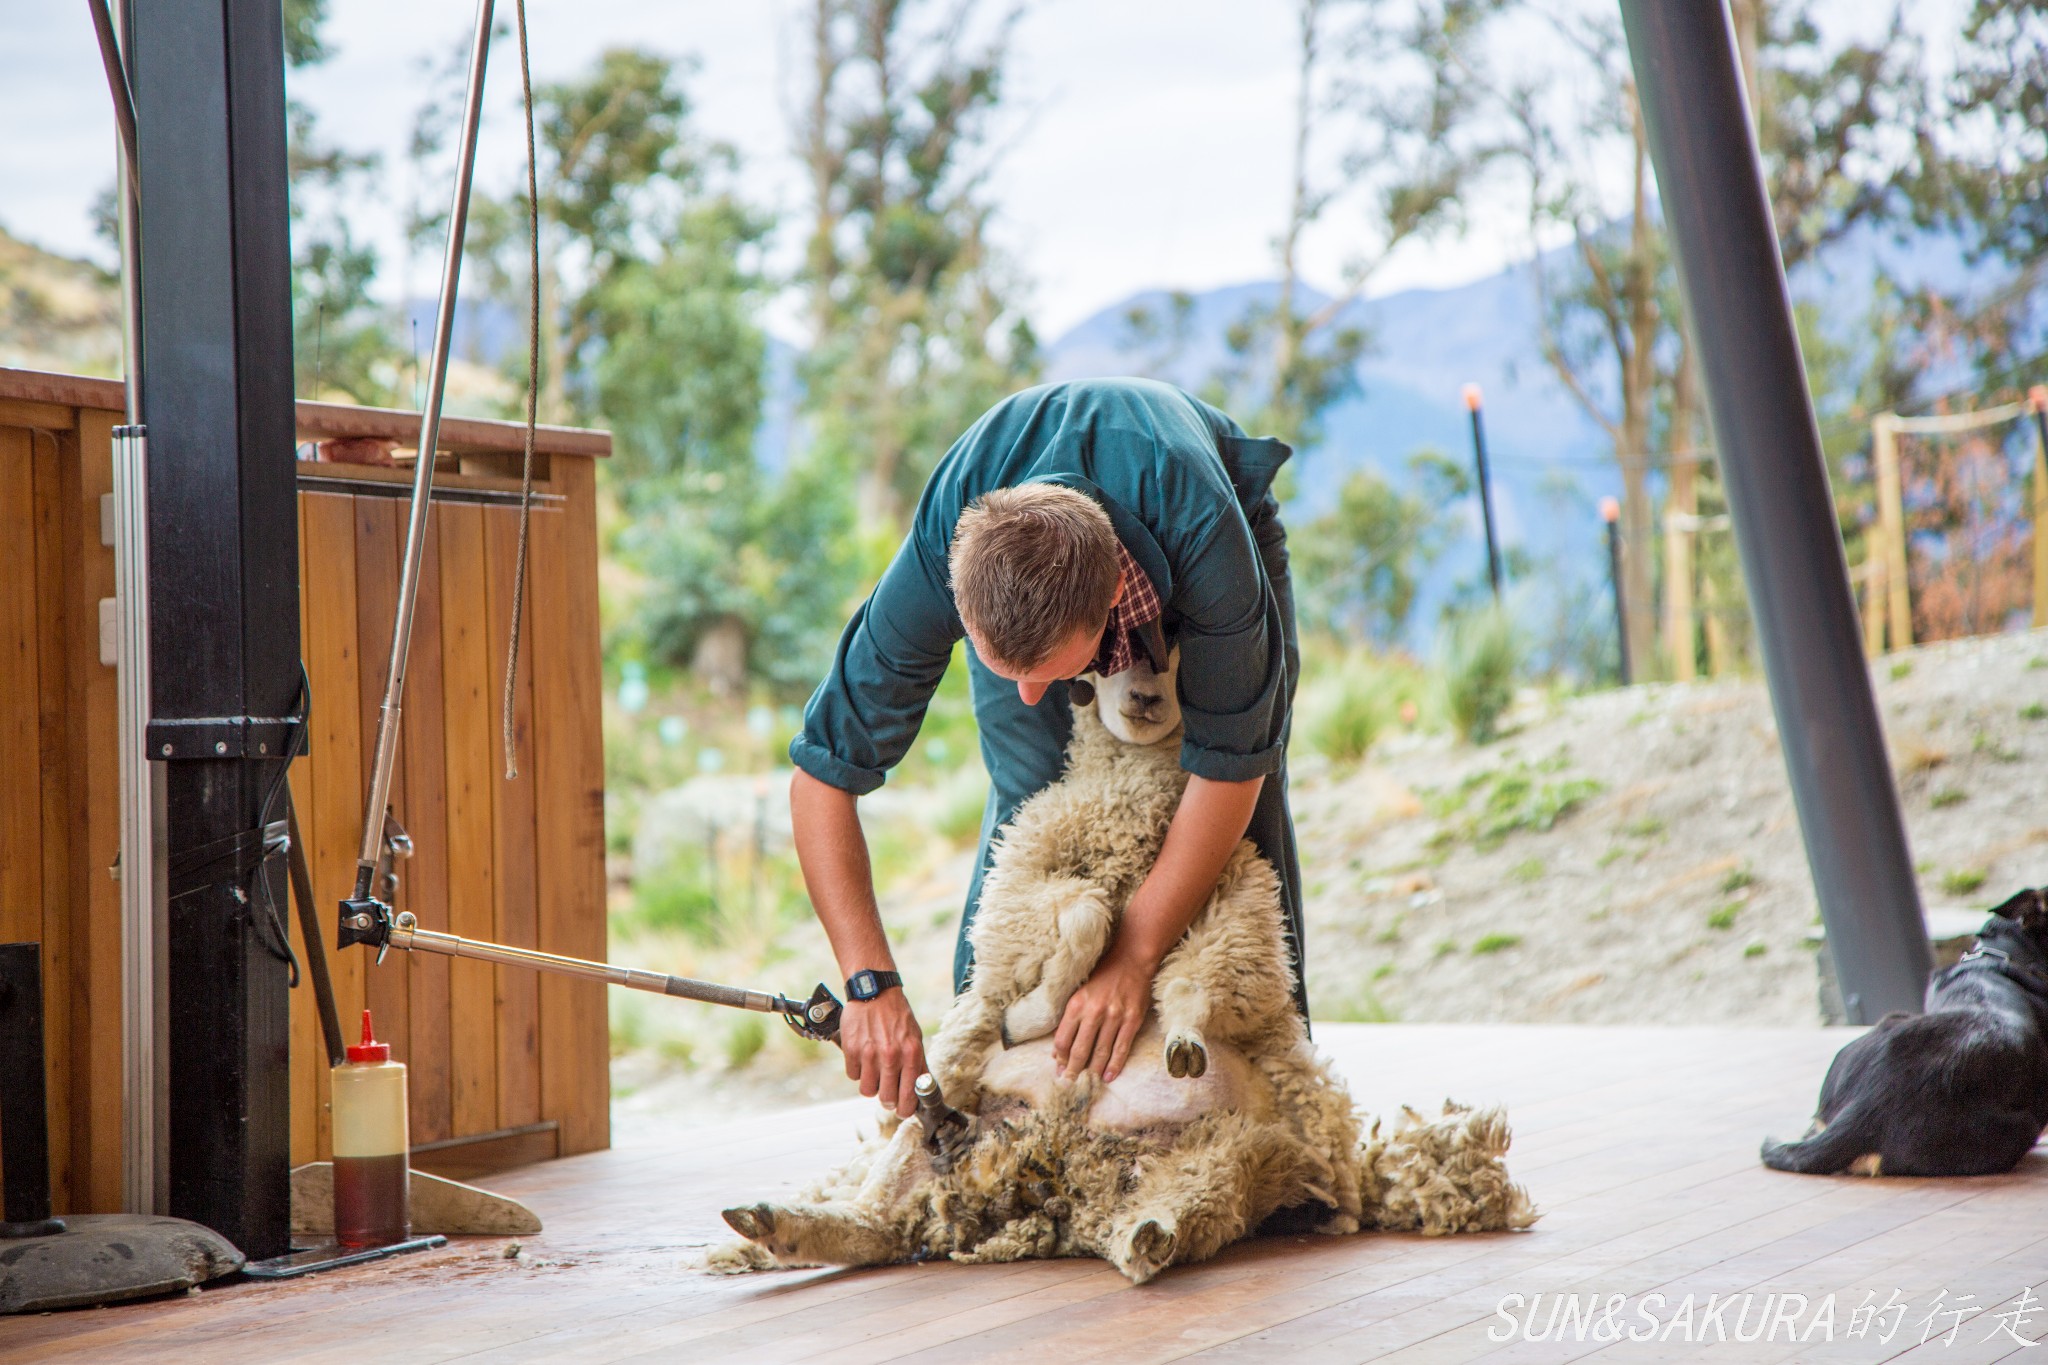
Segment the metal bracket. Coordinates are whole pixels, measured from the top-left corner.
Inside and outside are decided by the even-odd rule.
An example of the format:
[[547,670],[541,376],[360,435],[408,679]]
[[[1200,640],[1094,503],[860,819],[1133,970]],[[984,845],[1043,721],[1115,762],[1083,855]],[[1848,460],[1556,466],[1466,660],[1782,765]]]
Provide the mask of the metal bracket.
[[375,886],[377,899],[388,906],[395,905],[400,881],[396,868],[396,862],[410,858],[414,852],[413,841],[392,810],[386,807],[382,832],[382,852],[376,865]]
[[304,716],[152,719],[146,727],[145,754],[150,761],[286,757],[286,746],[296,738],[299,747],[291,756],[302,756],[307,750]]

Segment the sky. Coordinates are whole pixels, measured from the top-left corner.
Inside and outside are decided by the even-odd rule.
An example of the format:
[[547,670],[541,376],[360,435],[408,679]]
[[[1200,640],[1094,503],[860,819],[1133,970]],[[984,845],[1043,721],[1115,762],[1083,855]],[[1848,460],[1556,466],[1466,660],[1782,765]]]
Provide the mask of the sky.
[[[1036,0],[1017,27],[1008,75],[1011,106],[989,192],[1000,209],[992,232],[1030,282],[1026,311],[1046,338],[1144,287],[1199,289],[1275,276],[1274,242],[1286,214],[1294,84],[1294,6],[1286,0]],[[583,71],[605,47],[630,43],[698,62],[688,84],[701,132],[732,143],[743,153],[745,191],[798,217],[804,193],[789,120],[804,57],[797,0],[528,0],[537,82]],[[0,226],[51,250],[112,262],[89,222],[92,200],[112,180],[112,120],[87,12],[77,0],[12,0],[0,40]],[[353,209],[355,229],[379,246],[385,289],[396,298],[407,274],[398,223],[409,193],[405,141],[427,88],[427,68],[465,46],[475,10],[460,0],[329,0],[329,62],[293,75],[293,94],[314,108],[327,139],[384,157],[383,189]],[[1375,277],[1373,292],[1461,283],[1495,271],[1525,250],[1518,221],[1482,221],[1464,241],[1402,252]],[[508,184],[522,165],[514,47],[497,47],[478,175],[487,183]],[[1305,276],[1333,286],[1362,226],[1356,211],[1339,204],[1305,246]],[[413,261],[413,293],[429,293],[436,262]]]

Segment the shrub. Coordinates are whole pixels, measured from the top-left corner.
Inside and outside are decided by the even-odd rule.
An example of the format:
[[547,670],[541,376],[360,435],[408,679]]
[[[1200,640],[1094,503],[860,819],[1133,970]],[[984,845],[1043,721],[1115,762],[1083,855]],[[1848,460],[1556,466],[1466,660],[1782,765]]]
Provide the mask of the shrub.
[[1305,737],[1312,748],[1335,764],[1352,764],[1362,761],[1391,716],[1396,704],[1388,697],[1377,672],[1368,666],[1333,669],[1308,690],[1302,705]]
[[1514,682],[1521,662],[1522,644],[1508,614],[1498,606],[1488,606],[1454,619],[1447,630],[1441,664],[1447,713],[1460,736],[1473,743],[1487,743],[1496,736],[1500,719],[1512,702]]
[[632,930],[678,931],[697,943],[711,943],[719,937],[723,915],[717,898],[714,894],[707,851],[691,846],[681,846],[665,864],[636,877],[631,908],[623,917]]
[[1975,892],[1985,884],[1988,875],[1984,870],[1971,868],[1953,870],[1944,875],[1941,882],[1942,888],[1947,894],[1955,896],[1966,896]]

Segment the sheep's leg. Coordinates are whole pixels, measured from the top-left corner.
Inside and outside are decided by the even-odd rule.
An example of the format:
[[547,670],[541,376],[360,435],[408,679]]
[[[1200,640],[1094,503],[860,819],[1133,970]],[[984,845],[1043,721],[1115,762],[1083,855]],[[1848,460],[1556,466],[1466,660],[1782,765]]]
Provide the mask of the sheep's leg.
[[1136,1284],[1145,1282],[1168,1266],[1203,1261],[1247,1233],[1299,1183],[1300,1163],[1291,1145],[1261,1126],[1233,1122],[1205,1133],[1190,1132],[1171,1150],[1142,1163],[1138,1188],[1126,1199],[1111,1221],[1104,1257]]
[[1245,842],[1228,863],[1215,891],[1180,941],[1165,958],[1154,980],[1154,997],[1163,1036],[1164,1061],[1170,1076],[1194,1078],[1205,1073],[1211,1040],[1243,1046],[1273,1029],[1277,1020],[1293,1020],[1289,968],[1279,946],[1283,939],[1278,910],[1278,886],[1269,865]]
[[1071,878],[1049,883],[1039,903],[1056,905],[1057,942],[1043,965],[1037,986],[1004,1010],[1003,1037],[1007,1046],[1052,1034],[1071,995],[1088,978],[1105,948],[1114,924],[1114,912],[1104,890]]
[[735,1231],[785,1260],[861,1266],[907,1261],[915,1252],[908,1219],[901,1215],[916,1202],[916,1187],[930,1176],[930,1166],[922,1151],[922,1126],[914,1120],[903,1123],[870,1168],[853,1198],[826,1203],[760,1204],[723,1210],[723,1218]]
[[764,1203],[724,1210],[722,1217],[733,1230],[783,1260],[853,1266],[895,1263],[910,1260],[915,1250],[902,1228],[868,1216],[856,1208],[810,1205],[776,1205]]

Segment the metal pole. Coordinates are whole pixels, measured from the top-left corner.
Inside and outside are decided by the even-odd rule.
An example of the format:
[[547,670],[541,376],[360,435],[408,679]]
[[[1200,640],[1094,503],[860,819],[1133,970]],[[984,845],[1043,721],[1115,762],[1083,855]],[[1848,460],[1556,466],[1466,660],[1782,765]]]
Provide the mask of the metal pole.
[[1600,514],[1605,525],[1605,534],[1609,563],[1611,588],[1616,624],[1618,648],[1618,676],[1621,684],[1626,687],[1632,683],[1623,568],[1619,527],[1619,502],[1611,496],[1600,501]]
[[118,224],[121,266],[125,423],[112,433],[117,646],[116,659],[122,1002],[122,1144],[123,1208],[130,1213],[157,1214],[167,1211],[167,967],[162,767],[147,760],[145,735],[150,712],[148,577],[147,437],[141,422],[142,379],[139,237],[139,179],[133,104],[125,54],[130,48],[127,4],[118,2],[111,17],[100,0],[89,0],[117,113]]
[[1490,473],[1483,430],[1481,389],[1475,382],[1463,386],[1463,399],[1470,414],[1478,492],[1481,505],[1487,552],[1487,564],[1492,593],[1496,603],[1500,601],[1502,589],[1502,573],[1490,492]]
[[1932,963],[1911,859],[1859,635],[1856,613],[1727,9],[1721,4],[1621,0],[1622,12],[1660,194],[1702,360],[1709,407],[1765,672],[1828,942],[1851,1022],[1869,1023],[1891,1010],[1918,1011]]
[[354,898],[368,897],[381,849],[382,832],[399,739],[402,698],[419,577],[430,510],[431,483],[449,359],[493,17],[493,0],[479,0],[469,69],[462,128],[427,389],[422,412],[406,544],[384,694],[379,715],[372,771],[365,807]]

